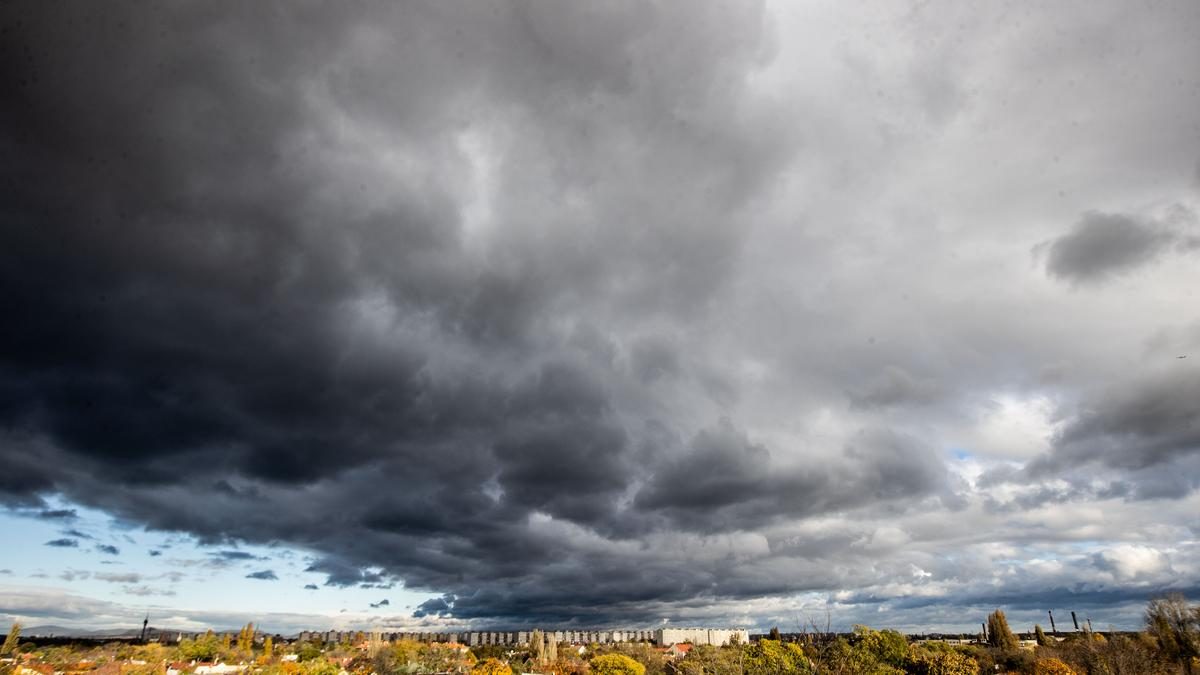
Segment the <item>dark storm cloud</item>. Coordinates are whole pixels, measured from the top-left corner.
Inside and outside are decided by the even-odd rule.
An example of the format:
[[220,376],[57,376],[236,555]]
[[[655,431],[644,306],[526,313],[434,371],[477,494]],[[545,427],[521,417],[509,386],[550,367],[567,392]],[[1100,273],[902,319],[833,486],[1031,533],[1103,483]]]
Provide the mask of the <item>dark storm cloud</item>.
[[38,518],[52,520],[72,520],[77,518],[77,512],[73,509],[56,509],[54,510],[42,510],[37,513]]
[[[1186,249],[1195,248],[1200,240],[1174,230],[1167,224],[1123,214],[1092,211],[1083,215],[1070,232],[1048,243],[1045,248],[1047,272],[1054,277],[1076,283],[1095,283],[1126,272],[1151,262],[1173,247]],[[1183,219],[1194,220],[1188,213]]]
[[[399,576],[411,587],[466,592],[473,613],[526,611],[489,584],[522,584],[563,554],[571,559],[557,588],[567,594],[592,573],[586,560],[527,524],[534,513],[612,534],[646,529],[622,507],[642,472],[627,425],[612,401],[621,363],[599,360],[585,343],[546,330],[579,303],[617,303],[636,315],[669,316],[702,306],[731,265],[739,235],[729,222],[782,154],[770,124],[735,123],[728,93],[763,47],[760,7],[693,12],[683,33],[665,16],[638,6],[581,8],[372,7],[358,14],[323,7],[150,10],[132,4],[104,9],[33,8],[5,47],[5,163],[4,312],[24,327],[1,338],[0,416],[20,443],[50,445],[36,476],[8,491],[25,498],[49,487],[153,527],[190,531],[205,541],[282,539],[330,553],[309,566],[334,586],[386,585]],[[521,170],[503,173],[493,215],[504,238],[466,230],[462,191],[476,158],[463,152],[463,136],[479,110],[484,151]],[[575,234],[542,235],[561,215],[541,205],[502,201],[525,191],[523,180],[582,197],[571,226],[591,240],[581,249]],[[679,372],[669,341],[643,341],[630,352],[637,379],[649,383]],[[596,177],[629,160],[651,165],[655,186],[629,175],[593,192]],[[186,508],[174,495],[204,491],[205,509]],[[11,466],[30,459],[12,442],[3,447]],[[340,513],[342,525],[329,529],[312,510]],[[72,200],[52,199],[49,185],[72,185]],[[669,35],[674,47],[668,59],[649,51]],[[379,143],[393,147],[400,163],[380,162]],[[337,117],[352,119],[358,137],[345,137]],[[508,132],[543,140],[508,144]],[[486,259],[471,252],[481,242],[492,248]],[[249,559],[240,552],[221,551],[219,559]],[[411,174],[401,157],[421,157]]]
[[[255,557],[231,548],[248,542],[300,548],[328,587],[403,588],[433,595],[414,615],[490,622],[653,621],[715,604],[878,583],[877,566],[917,534],[877,524],[930,510],[954,526],[966,492],[943,458],[947,438],[965,434],[939,405],[974,387],[1027,393],[1018,364],[1050,364],[1063,352],[1011,327],[1011,308],[991,304],[1027,280],[1004,277],[978,299],[979,259],[1020,259],[1027,251],[940,247],[955,213],[889,214],[856,191],[931,194],[900,179],[931,173],[899,162],[945,140],[922,126],[915,145],[875,94],[915,83],[885,70],[892,58],[838,52],[836,71],[885,69],[827,93],[798,93],[771,57],[821,36],[779,39],[762,5],[546,4],[300,4],[58,5],[6,3],[0,45],[0,310],[11,328],[0,333],[0,503],[50,511],[49,495],[106,511],[128,525],[188,533],[220,551],[192,565],[240,564]],[[1188,245],[1185,218],[1092,214],[1045,247],[1050,275],[1076,283],[1102,279]],[[1052,456],[1074,456],[1084,444],[1131,441],[1148,461],[1126,465],[1114,449],[1105,465],[1134,468],[1106,482],[1114,493],[1166,494],[1177,488],[1159,468],[1190,457],[1185,406],[1159,415],[1176,428],[1115,430],[1079,411]],[[918,119],[948,126],[979,108],[946,59],[914,65]],[[916,226],[903,237],[857,233],[851,223],[935,222],[936,237]],[[1039,494],[1007,511],[1090,493],[1077,485]],[[953,285],[936,266],[967,252],[977,257]],[[824,103],[861,90],[872,97],[835,110]],[[933,310],[957,292],[967,298],[944,317]],[[805,529],[838,518],[837,534]],[[998,350],[1003,370],[977,357]],[[971,184],[1008,184],[985,174]]]
[[259,560],[263,559],[248,552],[235,550],[222,550],[208,554],[212,557],[222,561],[227,561],[234,562],[238,561]]
[[244,577],[249,579],[264,580],[278,580],[278,577],[273,570],[262,570],[249,573]]
[[690,452],[659,469],[644,490],[637,495],[637,505],[646,511],[666,513],[682,527],[721,530],[740,529],[775,519],[821,513],[895,499],[950,494],[951,488],[945,466],[936,455],[913,440],[882,430],[865,431],[839,457],[820,461],[815,466],[783,467],[773,464],[768,449],[752,442],[725,419],[717,428],[701,432],[692,442]]
[[45,542],[46,546],[65,548],[76,548],[79,546],[79,542],[75,539],[61,538]]
[[1097,464],[1116,469],[1139,471],[1200,456],[1200,371],[1180,361],[1178,366],[1131,379],[1082,404],[1054,439],[1052,452],[1031,465],[1034,470],[1051,470],[1082,465]]
[[448,595],[438,598],[432,598],[421,603],[414,611],[412,616],[415,618],[447,616],[451,615],[454,599],[454,595]]

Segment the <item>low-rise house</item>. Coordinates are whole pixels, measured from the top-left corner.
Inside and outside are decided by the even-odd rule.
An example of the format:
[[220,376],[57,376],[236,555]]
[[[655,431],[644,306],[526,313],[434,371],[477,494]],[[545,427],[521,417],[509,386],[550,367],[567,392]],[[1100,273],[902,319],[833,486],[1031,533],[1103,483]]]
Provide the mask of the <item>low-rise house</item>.
[[239,664],[235,665],[222,663],[215,664],[197,665],[193,670],[194,675],[230,675],[243,672],[248,668],[245,664]]
[[664,652],[666,656],[672,659],[679,659],[687,656],[693,648],[693,645],[689,643],[677,643],[665,648]]

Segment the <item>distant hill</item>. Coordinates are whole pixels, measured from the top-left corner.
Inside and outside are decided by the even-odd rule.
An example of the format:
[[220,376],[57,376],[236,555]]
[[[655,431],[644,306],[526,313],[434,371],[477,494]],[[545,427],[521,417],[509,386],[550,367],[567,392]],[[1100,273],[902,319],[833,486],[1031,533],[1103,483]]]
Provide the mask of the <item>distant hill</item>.
[[[73,637],[94,639],[115,638],[136,638],[140,636],[142,627],[101,629],[75,628],[53,625],[41,625],[21,628],[21,638],[50,637]],[[162,631],[174,633],[180,629],[161,628],[151,625],[149,629],[149,638]],[[213,629],[216,634],[227,633],[235,636],[242,627],[221,629]],[[184,633],[203,632],[203,628],[198,631],[185,629]]]
[[22,627],[21,634],[22,638],[45,637],[75,637],[98,638],[128,638],[140,636],[141,627],[131,628],[119,628],[98,630],[85,628],[73,628],[54,625],[39,625],[41,626]]

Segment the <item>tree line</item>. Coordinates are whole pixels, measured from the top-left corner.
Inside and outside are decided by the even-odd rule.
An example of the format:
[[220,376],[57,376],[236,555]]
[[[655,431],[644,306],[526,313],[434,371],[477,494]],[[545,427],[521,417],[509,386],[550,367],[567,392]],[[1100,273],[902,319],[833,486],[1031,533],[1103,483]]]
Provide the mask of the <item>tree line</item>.
[[0,675],[10,675],[21,662],[48,663],[64,671],[85,660],[93,664],[120,661],[122,675],[162,675],[167,664],[176,661],[246,663],[249,675],[409,675],[444,673],[479,675],[511,675],[518,672],[563,675],[977,675],[1000,673],[1019,675],[1187,675],[1200,674],[1200,605],[1191,605],[1182,595],[1154,599],[1146,606],[1144,630],[1132,635],[1104,635],[1087,630],[1058,637],[1035,626],[1036,647],[1022,648],[999,608],[987,617],[979,644],[954,645],[943,642],[913,642],[896,631],[856,626],[849,638],[814,628],[788,640],[774,628],[766,639],[722,647],[696,645],[677,658],[647,643],[594,644],[585,648],[555,642],[539,631],[525,648],[497,645],[472,647],[410,641],[384,642],[377,633],[359,642],[330,645],[304,641],[276,646],[270,636],[257,643],[254,625],[249,623],[236,635],[207,633],[174,645],[116,643],[101,647],[40,646],[20,639],[20,626],[14,623],[0,650]]

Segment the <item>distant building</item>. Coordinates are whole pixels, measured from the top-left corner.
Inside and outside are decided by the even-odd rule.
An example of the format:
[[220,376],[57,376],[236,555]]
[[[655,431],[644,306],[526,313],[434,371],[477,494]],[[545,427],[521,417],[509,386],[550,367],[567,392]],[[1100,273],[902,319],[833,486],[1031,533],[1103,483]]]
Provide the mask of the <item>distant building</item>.
[[655,631],[655,642],[660,646],[668,646],[680,643],[689,643],[695,645],[703,645],[722,646],[735,643],[748,645],[749,639],[748,631],[741,629],[674,628],[664,628]]

